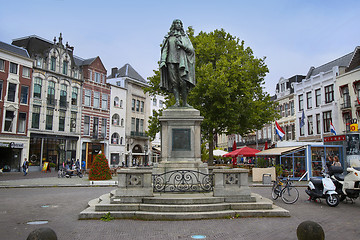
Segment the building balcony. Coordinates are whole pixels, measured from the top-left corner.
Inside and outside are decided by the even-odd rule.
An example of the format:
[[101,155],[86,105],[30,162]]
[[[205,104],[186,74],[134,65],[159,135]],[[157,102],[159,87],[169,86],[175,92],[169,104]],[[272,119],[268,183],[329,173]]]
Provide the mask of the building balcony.
[[130,136],[134,138],[145,139],[149,138],[148,137],[145,132],[143,132],[131,131]]
[[345,110],[351,108],[351,102],[349,101],[345,101],[347,102],[342,103],[340,107],[342,109],[340,110]]

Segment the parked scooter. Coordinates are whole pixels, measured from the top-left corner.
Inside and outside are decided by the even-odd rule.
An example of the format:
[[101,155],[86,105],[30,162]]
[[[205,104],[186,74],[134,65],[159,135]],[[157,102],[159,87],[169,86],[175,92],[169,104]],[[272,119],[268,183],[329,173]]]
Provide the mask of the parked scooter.
[[340,197],[340,201],[342,201],[346,199],[346,197],[350,198],[352,202],[353,201],[355,200],[359,197],[360,191],[360,168],[356,167],[351,167],[347,168],[347,172],[343,172],[343,168],[340,166],[330,166],[329,169],[329,174],[334,183],[336,187],[337,192]]
[[78,168],[74,169],[76,170],[71,170],[63,168],[58,171],[58,177],[61,178],[65,178],[63,177],[70,178],[73,176],[78,176],[80,178],[84,177],[83,176],[83,175],[80,169]]
[[322,178],[311,177],[309,182],[308,187],[305,191],[310,197],[310,200],[312,200],[316,201],[318,199],[325,198],[327,203],[330,207],[334,207],[338,205],[340,201],[339,197],[336,191],[336,187],[333,182],[330,178],[328,174],[322,174],[325,176]]

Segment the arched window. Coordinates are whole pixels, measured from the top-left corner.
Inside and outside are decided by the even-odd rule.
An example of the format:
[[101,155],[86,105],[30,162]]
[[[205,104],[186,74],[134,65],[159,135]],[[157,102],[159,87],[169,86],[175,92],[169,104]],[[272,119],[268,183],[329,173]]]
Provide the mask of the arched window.
[[72,105],[76,105],[75,106],[77,105],[78,97],[78,91],[79,91],[77,87],[73,87],[72,90],[72,97],[71,101]]
[[122,117],[121,121],[121,125],[123,128],[124,124],[124,119]]
[[114,105],[115,107],[119,107],[119,99],[120,98],[116,97],[114,99]]
[[63,84],[61,84],[60,97],[60,106],[63,107],[67,107],[67,85]]
[[49,105],[55,105],[55,82],[51,81],[49,81],[48,84],[48,89],[47,100]]
[[120,118],[118,114],[114,114],[112,118],[112,125],[114,125],[119,126],[120,122],[120,120],[119,122]]
[[34,98],[41,98],[42,83],[42,79],[38,77],[35,77],[34,82],[34,95],[33,93]]
[[115,133],[112,134],[111,139],[111,143],[114,144],[119,144],[119,134],[115,132]]

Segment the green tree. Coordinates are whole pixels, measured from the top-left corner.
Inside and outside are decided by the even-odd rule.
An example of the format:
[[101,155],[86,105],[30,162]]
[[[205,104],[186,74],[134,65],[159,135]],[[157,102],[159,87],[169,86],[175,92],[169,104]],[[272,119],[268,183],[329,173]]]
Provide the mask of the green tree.
[[90,169],[89,174],[89,180],[107,180],[112,179],[109,166],[108,161],[103,153],[96,155],[95,159]]
[[[187,32],[195,49],[196,57],[196,85],[189,94],[189,103],[195,108],[199,110],[204,118],[201,126],[203,136],[209,143],[209,149],[214,149],[214,143],[213,139],[216,134],[231,134],[235,133],[243,135],[262,128],[264,124],[274,120],[277,116],[274,103],[270,99],[270,95],[264,91],[263,86],[265,77],[268,69],[265,63],[265,58],[258,58],[254,57],[252,49],[245,46],[244,42],[221,29],[209,33],[201,32],[195,37],[193,28],[189,28]],[[162,93],[158,85],[160,81],[159,72],[155,71],[156,75],[149,79],[152,91]],[[212,151],[209,151],[209,165],[213,164],[213,156]]]

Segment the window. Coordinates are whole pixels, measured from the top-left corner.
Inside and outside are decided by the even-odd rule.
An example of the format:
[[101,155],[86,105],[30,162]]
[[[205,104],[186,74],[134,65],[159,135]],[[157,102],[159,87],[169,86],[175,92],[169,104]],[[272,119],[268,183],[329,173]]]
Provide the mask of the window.
[[10,62],[10,73],[17,74],[18,70],[18,64],[17,64]]
[[117,133],[113,133],[111,137],[111,143],[114,144],[119,144],[119,134]]
[[90,135],[90,116],[85,116],[84,119],[84,135]]
[[134,99],[132,99],[132,111],[135,111],[135,104],[136,100]]
[[124,144],[123,137],[121,137],[120,140],[120,144],[123,145]]
[[14,115],[14,111],[6,110],[5,116],[5,120],[4,131],[8,132],[12,132],[13,130],[13,125]]
[[74,70],[74,78],[78,78],[78,71],[76,70]]
[[131,118],[131,131],[134,132],[135,130],[135,118]]
[[114,125],[119,126],[120,122],[119,123],[120,118],[118,114],[114,114],[112,118],[112,125]]
[[299,111],[302,111],[303,109],[303,95],[299,95],[298,97],[299,105]]
[[330,86],[326,86],[325,89],[325,103],[329,103],[333,101],[334,99],[334,92],[333,85],[328,85]]
[[343,99],[343,104],[340,106],[343,108],[350,108],[351,106],[351,102],[350,100],[349,89],[347,85],[341,88]]
[[135,121],[136,119],[135,132],[138,133],[139,133],[140,121],[140,119],[136,118]]
[[290,104],[290,113],[292,117],[295,113],[294,105],[294,101],[291,101]]
[[292,125],[291,126],[292,138],[290,139],[295,140],[295,124],[294,124]]
[[92,132],[93,138],[97,139],[98,137],[99,120],[99,119],[98,117],[94,117],[93,120],[93,134]]
[[85,89],[85,96],[84,100],[85,102],[85,106],[91,106],[91,90],[87,89]]
[[40,117],[40,111],[41,107],[39,106],[33,106],[32,119],[32,128],[39,129]]
[[321,124],[320,126],[321,123],[320,114],[316,114],[316,128],[317,134],[320,134],[321,132]]
[[159,102],[159,107],[162,108],[163,108],[163,103],[164,103],[161,99]]
[[279,108],[281,117],[284,117],[283,106],[284,105],[280,105]]
[[52,130],[53,123],[53,119],[54,109],[50,108],[48,108],[46,114],[46,130]]
[[100,83],[101,81],[100,77],[101,79],[101,77],[100,73],[95,72],[95,77],[94,81],[97,83]]
[[92,78],[92,72],[93,71],[89,70],[89,79],[91,82]]
[[5,69],[5,61],[2,59],[0,59],[0,71],[4,71]]
[[120,98],[116,97],[114,99],[114,107],[119,107],[119,99]]
[[331,111],[327,111],[329,112],[324,112],[323,115],[323,127],[324,133],[330,132],[330,124],[332,120]]
[[306,93],[307,103],[307,109],[311,109],[312,107],[312,92],[308,92]]
[[0,102],[2,100],[2,96],[3,86],[3,82],[4,81],[0,80]]
[[141,101],[140,106],[140,112],[143,113],[144,111],[144,101]]
[[313,116],[311,115],[309,116],[307,116],[308,124],[308,135],[313,135]]
[[[303,132],[305,132],[304,129],[306,127],[302,126],[304,127],[300,127],[300,136],[304,136],[305,133]],[[301,118],[299,118],[299,127],[301,123]]]
[[287,102],[285,105],[285,115],[287,118],[290,114],[289,104]]
[[28,99],[29,87],[27,86],[21,86],[21,92],[20,103],[23,104],[28,104]]
[[52,56],[50,62],[51,60],[50,65],[50,70],[55,71],[56,71],[56,57]]
[[48,84],[48,93],[47,98],[48,104],[54,106],[55,104],[55,82],[51,81],[49,81]]
[[140,106],[140,102],[138,99],[136,102],[136,112],[139,112]]
[[71,104],[75,106],[77,105],[78,97],[78,89],[77,87],[73,87],[72,90],[72,95]]
[[7,101],[15,102],[16,90],[17,85],[12,83],[9,83],[8,88],[8,94]]
[[40,68],[42,67],[42,58],[38,58],[36,61],[36,66]]
[[67,105],[67,85],[63,84],[61,84],[60,97],[60,107],[65,107],[66,109]]
[[34,80],[34,93],[33,97],[36,98],[41,98],[42,83],[42,79],[38,77],[37,76]]
[[28,114],[20,112],[19,114],[18,121],[18,133],[25,133],[26,123],[26,115]]
[[66,112],[64,111],[59,111],[59,131],[64,131],[65,129],[65,120]]
[[100,92],[94,92],[93,107],[99,109],[100,107]]
[[316,100],[315,98],[316,107],[319,107],[321,103],[321,89],[317,89],[315,90],[315,94]]
[[76,132],[76,125],[77,113],[75,112],[71,112],[70,128],[70,132]]
[[68,62],[64,60],[63,63],[63,72],[61,72],[65,75],[69,74],[68,73]]
[[22,72],[22,76],[28,78],[30,78],[30,68],[26,67],[23,66]]
[[107,120],[106,118],[102,118],[101,132],[101,136],[104,140],[106,138],[107,124]]
[[124,124],[124,119],[122,117],[121,121],[121,125],[123,128]]
[[157,99],[155,98],[153,98],[153,106],[157,106]]
[[144,120],[142,119],[140,119],[140,125],[139,132],[142,133],[144,132]]
[[123,106],[123,100],[120,100],[120,108],[124,107]]
[[108,95],[106,94],[102,94],[102,108],[103,110],[107,110],[108,108]]

